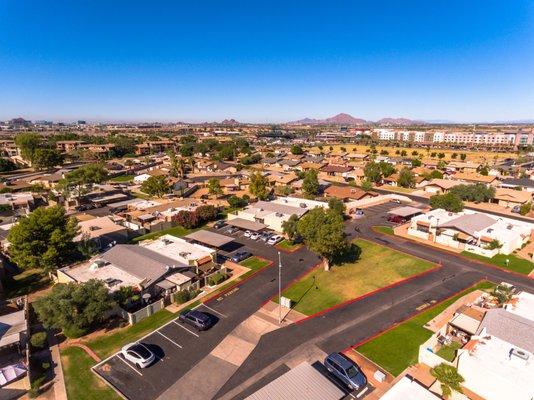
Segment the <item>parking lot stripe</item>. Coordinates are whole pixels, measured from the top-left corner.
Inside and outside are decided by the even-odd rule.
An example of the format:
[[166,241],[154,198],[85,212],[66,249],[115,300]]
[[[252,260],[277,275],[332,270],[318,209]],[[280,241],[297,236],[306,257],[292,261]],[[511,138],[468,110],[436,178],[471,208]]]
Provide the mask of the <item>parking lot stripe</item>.
[[125,364],[138,374],[141,376],[143,376],[143,374],[134,367],[131,365],[124,359],[119,355],[117,355],[118,360],[119,359]]
[[199,336],[199,335],[185,327],[179,323],[174,320],[173,322],[178,326],[182,328],[198,338]]
[[208,306],[204,303],[202,303],[203,306],[214,312],[224,318],[227,318],[227,316],[212,308]]
[[366,387],[361,392],[357,394],[356,398],[359,398],[365,394],[369,389],[366,385]]
[[174,344],[181,349],[182,347],[181,345],[177,343],[173,340],[168,337],[159,331],[155,331],[159,334],[166,339]]

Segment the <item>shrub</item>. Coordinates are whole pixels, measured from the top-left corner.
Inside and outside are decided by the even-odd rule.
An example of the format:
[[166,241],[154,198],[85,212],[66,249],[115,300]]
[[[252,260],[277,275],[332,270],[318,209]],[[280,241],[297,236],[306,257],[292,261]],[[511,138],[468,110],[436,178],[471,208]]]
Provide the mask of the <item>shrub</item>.
[[213,221],[213,220],[217,219],[218,214],[218,210],[212,205],[202,205],[204,206],[199,206],[195,211],[196,214],[198,218],[201,222]]
[[199,219],[196,213],[188,211],[182,210],[177,213],[173,218],[174,221],[178,224],[188,229],[196,228],[199,224]]
[[520,209],[520,213],[521,215],[525,215],[529,213],[532,207],[532,205],[529,201],[529,203],[524,203],[526,204],[521,205]]
[[51,364],[48,362],[44,362],[41,364],[41,368],[44,370],[48,370],[50,368]]
[[40,348],[46,347],[45,346],[47,342],[47,336],[45,332],[40,332],[33,334],[30,339],[31,346],[37,349],[42,349]]
[[209,284],[210,286],[214,286],[219,284],[228,278],[226,274],[221,272],[218,272],[209,277]]
[[189,295],[190,297],[190,295],[188,290],[179,290],[181,291],[177,291],[174,296],[175,302],[179,304],[183,304],[190,300]]

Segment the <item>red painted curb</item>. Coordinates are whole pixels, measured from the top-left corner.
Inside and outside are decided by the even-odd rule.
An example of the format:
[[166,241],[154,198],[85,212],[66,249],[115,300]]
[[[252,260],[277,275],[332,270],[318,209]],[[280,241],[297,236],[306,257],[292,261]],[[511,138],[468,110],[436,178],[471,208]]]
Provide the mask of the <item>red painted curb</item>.
[[474,287],[487,279],[481,279],[469,287],[454,293],[428,308],[425,308],[410,315],[395,323],[389,327],[357,343],[346,348],[341,352],[346,352],[355,349],[376,338],[394,329],[409,320],[410,320],[423,313],[433,309],[456,296],[461,293]]
[[440,265],[435,266],[435,267],[417,274],[401,280],[380,288],[374,290],[354,298],[325,309],[308,316],[294,322],[298,324],[321,315],[338,308],[343,307],[350,304],[358,301],[375,294],[400,285],[438,270],[443,266]]
[[270,260],[266,259],[262,257],[255,256],[255,257],[265,261],[269,261],[269,264],[262,268],[254,272],[243,279],[243,280],[239,281],[220,292],[215,293],[203,299],[200,299],[200,303],[204,304],[209,302],[216,298],[221,296],[246,282],[257,274],[270,267],[275,263]]
[[[382,234],[397,238],[401,238],[409,241],[441,252],[445,254],[450,253],[459,257],[467,261],[471,261],[487,267],[493,268],[501,271],[507,273],[509,273],[516,276],[530,279],[534,279],[534,276],[529,276],[528,274],[524,274],[495,265],[479,260],[465,256],[465,255],[437,247],[435,247],[429,244],[423,243],[413,239],[393,234],[381,232],[374,229],[376,227],[371,227],[371,230],[376,233]],[[368,239],[367,240],[377,243],[378,242]]]

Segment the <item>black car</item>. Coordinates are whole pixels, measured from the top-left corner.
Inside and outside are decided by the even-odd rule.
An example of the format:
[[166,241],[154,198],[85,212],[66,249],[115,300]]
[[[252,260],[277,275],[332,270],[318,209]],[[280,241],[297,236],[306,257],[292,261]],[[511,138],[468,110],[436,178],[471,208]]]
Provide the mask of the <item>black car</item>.
[[211,317],[207,314],[199,311],[193,310],[187,310],[182,312],[179,316],[179,320],[194,327],[198,330],[201,331],[209,329],[213,324],[214,322]]
[[235,253],[231,256],[231,260],[234,262],[238,263],[252,256],[252,253],[251,253],[247,251],[241,251]]
[[219,229],[225,226],[226,226],[226,222],[224,220],[220,220],[218,221],[214,224],[214,228],[217,229]]

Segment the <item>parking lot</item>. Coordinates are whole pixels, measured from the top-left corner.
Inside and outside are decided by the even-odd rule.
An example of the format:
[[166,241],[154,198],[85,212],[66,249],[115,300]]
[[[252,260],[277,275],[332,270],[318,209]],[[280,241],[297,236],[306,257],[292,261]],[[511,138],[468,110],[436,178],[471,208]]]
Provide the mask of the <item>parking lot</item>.
[[217,304],[201,304],[195,308],[208,314],[217,321],[213,327],[206,331],[198,332],[192,327],[181,322],[176,318],[138,341],[143,344],[155,354],[156,358],[155,362],[147,368],[140,369],[118,353],[105,360],[93,367],[94,371],[125,397],[132,399],[153,399],[159,396],[173,383],[188,371],[190,367],[196,363],[210,351],[213,344],[219,341],[221,335],[232,326],[226,322],[229,316],[217,309]]

